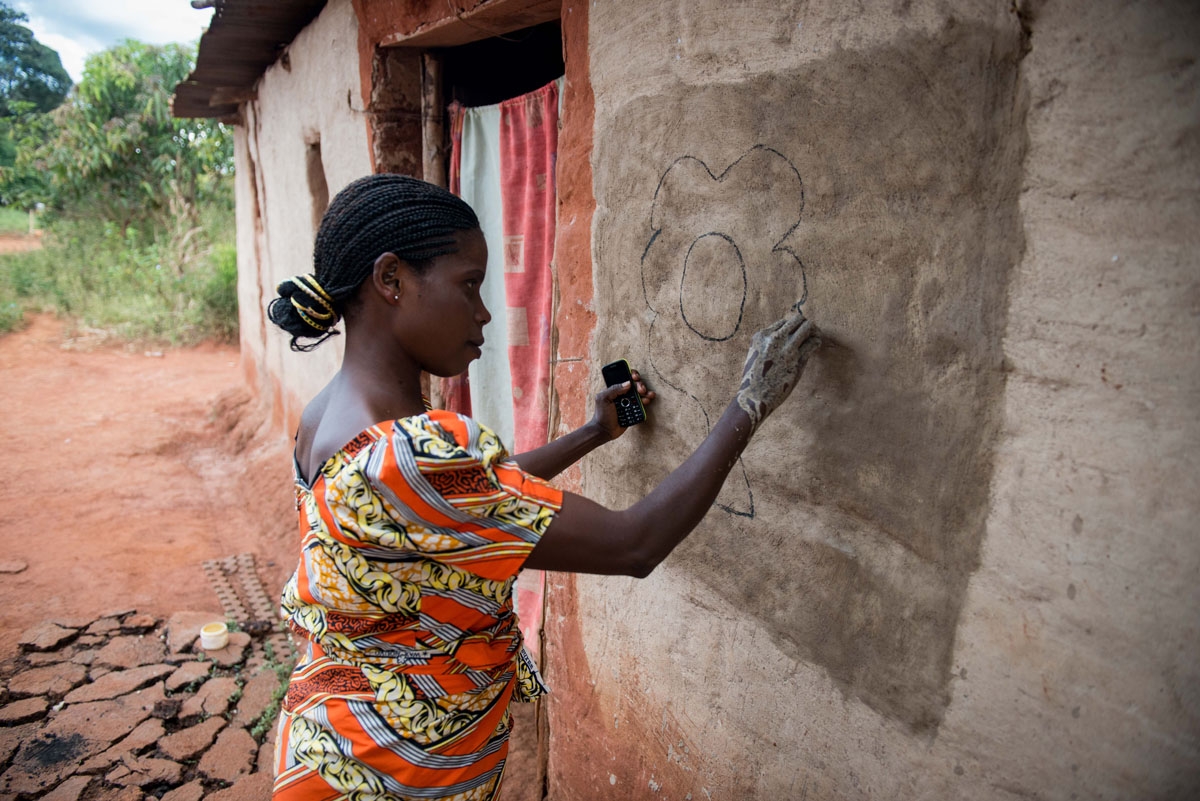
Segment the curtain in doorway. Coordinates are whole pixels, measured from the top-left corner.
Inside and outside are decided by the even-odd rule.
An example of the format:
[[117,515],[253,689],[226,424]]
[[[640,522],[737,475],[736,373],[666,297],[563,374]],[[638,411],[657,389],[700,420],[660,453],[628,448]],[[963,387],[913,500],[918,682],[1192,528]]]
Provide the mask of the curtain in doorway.
[[[489,107],[451,106],[451,133],[450,188],[475,208],[489,248],[487,276],[482,292],[493,319],[485,331],[486,341],[481,358],[472,364],[467,376],[443,383],[446,408],[468,414],[493,429],[514,455],[546,444],[548,433],[553,285],[552,265],[556,210],[555,171],[561,79],[536,90]],[[517,601],[528,649],[538,658],[545,576],[536,571],[524,571],[518,584]]]
[[453,410],[467,412],[495,430],[514,454],[544,445],[548,434],[553,249],[555,226],[554,170],[557,152],[559,81],[492,106],[468,108],[457,105],[451,108],[452,147],[449,186],[475,208],[489,246],[488,278],[483,291],[494,321],[488,326],[483,357],[472,364],[465,387],[461,382],[448,387],[450,397],[459,405]]

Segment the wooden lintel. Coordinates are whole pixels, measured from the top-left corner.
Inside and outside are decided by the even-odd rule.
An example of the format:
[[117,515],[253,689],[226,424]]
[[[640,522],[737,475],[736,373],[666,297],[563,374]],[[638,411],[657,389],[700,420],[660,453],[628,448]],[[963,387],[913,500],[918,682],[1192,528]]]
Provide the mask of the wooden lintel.
[[559,19],[561,15],[562,0],[491,0],[457,16],[448,16],[408,33],[394,33],[381,39],[380,47],[416,47],[425,49],[458,46]]

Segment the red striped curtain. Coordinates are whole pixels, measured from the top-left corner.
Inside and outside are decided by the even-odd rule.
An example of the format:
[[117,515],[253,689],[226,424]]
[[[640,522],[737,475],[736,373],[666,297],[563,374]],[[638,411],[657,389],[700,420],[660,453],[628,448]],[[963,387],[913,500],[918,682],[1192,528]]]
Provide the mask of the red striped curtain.
[[558,85],[552,82],[538,91],[501,103],[500,158],[503,201],[505,288],[508,301],[508,347],[513,386],[515,453],[520,453],[546,444],[548,433],[548,400],[550,385],[552,278],[556,195],[554,183],[558,125]]

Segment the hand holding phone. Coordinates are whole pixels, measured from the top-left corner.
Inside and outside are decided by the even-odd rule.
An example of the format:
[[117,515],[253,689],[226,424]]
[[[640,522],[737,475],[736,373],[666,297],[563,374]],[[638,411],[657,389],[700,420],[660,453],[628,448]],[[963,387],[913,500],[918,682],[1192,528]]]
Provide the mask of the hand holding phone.
[[602,376],[606,386],[610,387],[630,382],[630,389],[613,400],[619,425],[623,427],[630,427],[646,420],[646,413],[632,376],[631,368],[624,358],[602,366]]

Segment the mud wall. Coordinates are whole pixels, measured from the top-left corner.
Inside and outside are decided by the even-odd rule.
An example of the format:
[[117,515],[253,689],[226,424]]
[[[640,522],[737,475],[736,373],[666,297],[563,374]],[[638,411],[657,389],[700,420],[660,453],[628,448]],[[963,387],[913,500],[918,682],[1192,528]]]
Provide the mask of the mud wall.
[[[866,8],[835,2],[651,3],[617,0],[589,6],[584,34],[564,8],[564,38],[586,38],[594,103],[591,259],[560,247],[561,325],[578,340],[571,298],[596,316],[587,365],[623,356],[643,367],[661,395],[652,421],[584,462],[583,490],[613,507],[630,504],[696,445],[734,388],[750,334],[798,302],[828,336],[799,391],[749,448],[702,527],[647,580],[553,577],[545,649],[551,683],[549,798],[1170,798],[1200,788],[1200,706],[1195,615],[1200,551],[1194,521],[1200,497],[1200,280],[1196,252],[1200,193],[1199,14],[1187,3],[902,2]],[[571,264],[592,269],[592,297]],[[560,221],[585,212],[578,204],[560,208]]]
[[287,336],[266,319],[265,306],[275,295],[275,286],[286,277],[312,270],[312,245],[325,205],[343,185],[372,171],[357,53],[358,26],[350,0],[332,0],[314,22],[304,29],[258,83],[256,99],[242,106],[243,124],[236,128],[239,294],[242,360],[249,382],[273,407],[274,424],[281,430],[292,433],[304,406],[340,365],[341,343],[337,337],[307,355],[290,352]]

